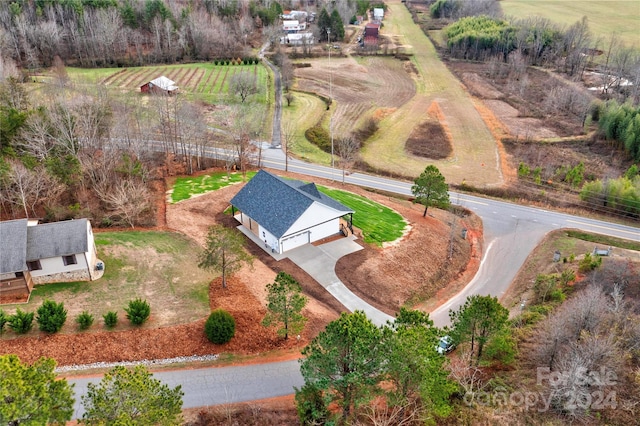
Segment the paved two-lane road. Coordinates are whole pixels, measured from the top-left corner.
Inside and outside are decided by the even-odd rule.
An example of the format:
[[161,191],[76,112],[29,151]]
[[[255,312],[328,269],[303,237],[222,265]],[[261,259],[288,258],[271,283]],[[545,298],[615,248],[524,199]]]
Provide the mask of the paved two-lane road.
[[[640,241],[640,229],[632,227],[524,206],[451,192],[451,201],[472,210],[481,217],[484,225],[484,249],[480,269],[474,278],[459,294],[430,314],[435,323],[441,326],[447,324],[449,309],[457,309],[469,295],[476,294],[501,296],[507,289],[528,255],[550,230],[565,228],[577,228],[636,241]],[[296,360],[276,363],[231,367],[179,370],[155,373],[155,377],[172,386],[182,384],[184,393],[184,408],[240,402],[291,394],[294,386],[301,387],[303,383]],[[345,176],[345,182],[407,196],[411,194],[411,183],[357,173]],[[292,172],[342,181],[342,171],[290,159],[287,168]],[[264,149],[260,166],[284,170],[284,155],[280,149]],[[86,393],[86,384],[90,381],[99,382],[99,377],[68,380],[76,385],[76,418],[81,417],[80,395]]]

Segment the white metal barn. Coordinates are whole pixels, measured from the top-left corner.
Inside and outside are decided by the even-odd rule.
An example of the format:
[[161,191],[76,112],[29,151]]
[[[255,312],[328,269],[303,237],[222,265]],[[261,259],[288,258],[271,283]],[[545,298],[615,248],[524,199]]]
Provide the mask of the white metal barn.
[[308,243],[312,243],[341,233],[341,218],[348,215],[348,227],[351,223],[354,211],[318,191],[316,184],[281,178],[261,169],[231,200],[234,217],[261,240],[266,247],[279,254]]

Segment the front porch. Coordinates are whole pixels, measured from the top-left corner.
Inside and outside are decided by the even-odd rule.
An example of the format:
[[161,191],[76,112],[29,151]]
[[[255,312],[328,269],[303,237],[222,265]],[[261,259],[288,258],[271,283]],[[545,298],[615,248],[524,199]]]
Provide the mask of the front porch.
[[30,274],[28,272],[20,276],[4,280],[0,280],[0,305],[3,304],[24,303],[28,302],[30,295],[34,285]]

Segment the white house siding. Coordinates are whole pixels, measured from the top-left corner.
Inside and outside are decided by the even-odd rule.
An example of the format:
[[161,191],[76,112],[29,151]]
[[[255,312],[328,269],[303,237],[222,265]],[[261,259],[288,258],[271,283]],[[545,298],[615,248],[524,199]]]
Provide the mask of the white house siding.
[[333,236],[339,233],[340,225],[338,217],[329,221],[319,224],[312,228],[310,236],[310,242],[315,242],[327,237]]
[[314,242],[339,233],[339,212],[324,205],[317,202],[314,202],[285,233],[282,238],[283,240],[288,236],[295,235],[307,230],[312,231],[308,242]]
[[295,248],[301,246],[310,242],[310,231],[308,230],[296,234],[287,236],[282,238],[280,246],[281,246],[281,253]]
[[90,280],[94,280],[100,278],[104,272],[96,270],[97,257],[97,253],[95,245],[94,234],[93,234],[91,225],[89,221],[87,221],[87,234],[88,244],[87,246],[89,250],[85,255],[88,267],[88,271],[90,276]]
[[280,249],[280,245],[277,238],[262,226],[259,226],[258,238],[259,237],[262,245],[263,243],[266,249],[270,249],[275,252],[281,253]]
[[87,281],[91,280],[87,259],[85,253],[80,253],[75,255],[77,264],[64,266],[63,257],[57,257],[40,259],[40,264],[43,269],[31,271],[31,274],[34,284],[42,284],[58,282],[81,281]]

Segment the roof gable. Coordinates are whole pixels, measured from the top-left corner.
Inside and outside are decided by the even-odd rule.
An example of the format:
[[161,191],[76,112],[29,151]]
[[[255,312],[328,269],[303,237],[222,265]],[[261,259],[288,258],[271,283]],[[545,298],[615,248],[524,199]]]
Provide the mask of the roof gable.
[[89,251],[87,234],[88,230],[87,223],[87,219],[79,219],[35,225],[27,228],[27,251],[26,256],[27,260],[34,260],[68,255],[82,253]]
[[13,220],[0,222],[0,273],[8,273],[22,271],[26,270],[27,234],[28,219]]
[[277,238],[281,237],[314,202],[320,203],[334,210],[340,215],[354,212],[345,206],[329,197],[319,192],[315,184],[283,179],[261,169],[231,200],[231,204],[241,210],[266,229]]
[[164,90],[169,91],[173,91],[178,89],[175,82],[164,76],[161,76],[151,81],[150,83]]

